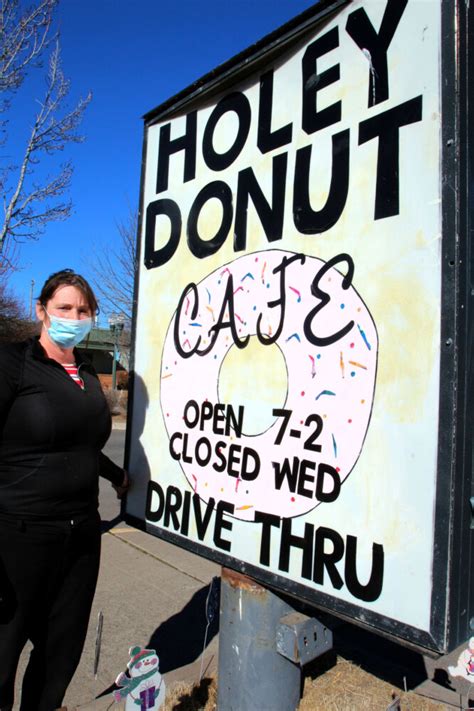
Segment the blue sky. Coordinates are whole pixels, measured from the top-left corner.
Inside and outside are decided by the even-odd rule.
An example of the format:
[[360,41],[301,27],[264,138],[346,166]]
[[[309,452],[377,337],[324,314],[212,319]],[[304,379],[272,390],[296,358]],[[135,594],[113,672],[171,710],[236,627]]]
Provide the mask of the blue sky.
[[[35,280],[34,297],[49,273],[65,267],[71,267],[89,277],[88,264],[95,248],[102,249],[117,240],[116,222],[124,221],[138,203],[143,127],[142,116],[206,73],[315,3],[310,0],[241,0],[234,3],[223,3],[216,0],[182,0],[178,3],[166,0],[61,0],[56,19],[60,31],[64,74],[71,80],[71,104],[92,90],[93,100],[87,110],[82,126],[86,142],[68,147],[66,157],[74,162],[74,175],[70,193],[74,208],[72,217],[65,222],[51,223],[38,241],[21,245],[19,264],[21,269],[10,278],[10,285],[24,304],[29,307],[31,280]],[[29,81],[14,107],[11,117],[18,139],[34,109],[34,101],[44,88],[43,77],[38,75]]]

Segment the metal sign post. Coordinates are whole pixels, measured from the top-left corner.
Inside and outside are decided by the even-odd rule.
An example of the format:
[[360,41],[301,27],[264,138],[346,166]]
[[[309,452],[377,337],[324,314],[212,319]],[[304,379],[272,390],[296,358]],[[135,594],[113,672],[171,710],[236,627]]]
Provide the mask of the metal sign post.
[[271,709],[275,711],[295,711],[300,700],[302,666],[332,648],[332,632],[319,622],[295,611],[290,602],[248,577],[223,567],[221,578],[221,609],[220,620],[218,686],[218,711],[253,711],[257,709]]

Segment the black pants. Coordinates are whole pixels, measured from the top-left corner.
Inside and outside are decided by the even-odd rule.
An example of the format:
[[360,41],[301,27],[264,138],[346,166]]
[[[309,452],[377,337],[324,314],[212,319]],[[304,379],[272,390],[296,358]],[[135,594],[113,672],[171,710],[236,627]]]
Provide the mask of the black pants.
[[22,684],[21,711],[52,711],[61,706],[64,695],[79,662],[83,647],[96,584],[100,557],[100,522],[98,516],[78,521],[24,521],[0,515],[0,711],[9,711],[13,706],[14,682],[19,657],[28,639],[34,644]]

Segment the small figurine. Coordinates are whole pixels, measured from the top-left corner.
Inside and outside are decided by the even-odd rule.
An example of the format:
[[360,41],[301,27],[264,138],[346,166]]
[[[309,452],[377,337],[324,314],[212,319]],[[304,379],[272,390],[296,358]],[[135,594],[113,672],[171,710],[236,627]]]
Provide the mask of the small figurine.
[[114,701],[119,702],[125,699],[125,711],[156,711],[163,703],[165,696],[165,683],[158,669],[159,663],[158,657],[155,651],[137,646],[129,648],[130,659],[127,665],[129,676],[122,672],[117,676],[115,683],[122,688],[114,692]]
[[449,666],[448,670],[451,676],[456,677],[461,677],[473,683],[474,683],[474,637],[471,637],[468,644],[468,649],[463,650],[458,659],[457,666]]

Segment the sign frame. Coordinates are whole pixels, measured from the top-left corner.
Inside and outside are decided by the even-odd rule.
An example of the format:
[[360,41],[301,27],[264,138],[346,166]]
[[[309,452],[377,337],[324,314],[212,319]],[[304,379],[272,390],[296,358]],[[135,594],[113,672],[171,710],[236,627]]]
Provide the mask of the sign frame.
[[[474,434],[473,397],[473,331],[474,260],[473,253],[473,159],[470,120],[472,116],[474,65],[472,46],[473,7],[459,0],[447,0],[441,3],[441,137],[442,213],[441,326],[437,476],[434,527],[433,581],[429,633],[325,593],[310,591],[303,585],[193,541],[130,514],[124,504],[123,514],[127,523],[197,554],[250,576],[270,587],[414,648],[435,653],[447,653],[465,641],[474,631],[474,578],[472,562],[474,555],[474,490],[472,438]],[[304,36],[348,4],[345,0],[323,0],[145,115],[137,254],[140,259],[143,220],[144,180],[149,128],[156,123],[173,117],[254,74],[272,59],[293,46]],[[135,347],[139,282],[137,273],[135,289],[129,400],[129,422],[133,412]],[[126,463],[130,460],[131,432],[128,428],[126,438]],[[404,581],[400,579],[400,595],[410,595]]]

